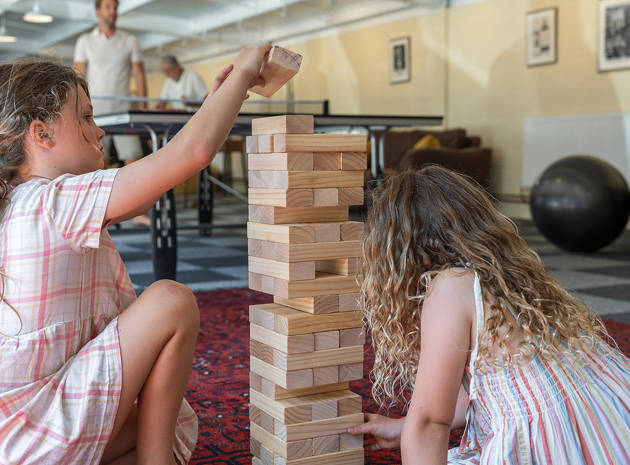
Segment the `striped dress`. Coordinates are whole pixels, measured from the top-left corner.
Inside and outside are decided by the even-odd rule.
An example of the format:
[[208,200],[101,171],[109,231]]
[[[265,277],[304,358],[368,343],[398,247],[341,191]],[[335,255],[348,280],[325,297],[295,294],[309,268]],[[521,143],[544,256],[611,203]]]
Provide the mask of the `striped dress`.
[[[447,463],[462,465],[536,464],[547,465],[630,465],[630,359],[600,340],[581,360],[567,353],[561,355],[561,363],[544,360],[537,356],[527,364],[498,367],[477,359],[477,344],[473,350],[464,377],[470,400],[466,417],[466,427],[460,446],[449,451]],[[484,322],[482,293],[479,278],[475,274],[474,289],[476,305],[477,343]]]
[[[111,433],[118,406],[122,383],[121,357],[116,317],[137,299],[128,274],[112,240],[102,225],[116,170],[102,170],[78,176],[65,175],[54,180],[39,178],[21,184],[12,191],[9,204],[0,222],[0,266],[7,277],[2,281],[5,301],[0,304],[0,464],[80,465],[99,464]],[[197,418],[185,400],[179,414],[174,450],[181,464],[190,458],[197,437]]]

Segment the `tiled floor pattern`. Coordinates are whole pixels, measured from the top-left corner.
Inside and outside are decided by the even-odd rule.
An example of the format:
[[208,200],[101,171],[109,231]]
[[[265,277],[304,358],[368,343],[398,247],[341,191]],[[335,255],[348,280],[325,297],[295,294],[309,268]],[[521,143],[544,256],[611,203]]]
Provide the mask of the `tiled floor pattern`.
[[[519,221],[520,232],[532,248],[538,252],[550,273],[564,286],[603,316],[630,324],[630,230],[626,230],[622,236],[609,246],[593,254],[577,254],[565,252],[550,243],[539,234],[532,222]],[[178,231],[178,263],[177,280],[189,286],[193,291],[212,290],[247,286],[247,243],[245,226],[247,215],[247,206],[232,198],[219,196],[215,205],[215,224],[243,225],[239,228],[215,229],[210,237],[201,236],[196,230]],[[110,231],[125,262],[137,292],[141,291],[153,281],[150,235],[147,229],[136,229],[124,223],[122,229]],[[183,209],[178,211],[177,220],[179,226],[195,225],[196,221],[196,209]]]

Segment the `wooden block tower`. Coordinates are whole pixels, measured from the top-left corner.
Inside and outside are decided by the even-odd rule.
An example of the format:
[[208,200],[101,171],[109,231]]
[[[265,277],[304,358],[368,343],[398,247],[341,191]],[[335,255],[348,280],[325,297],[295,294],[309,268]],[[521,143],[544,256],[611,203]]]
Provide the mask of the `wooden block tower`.
[[349,390],[349,381],[361,379],[363,374],[363,346],[362,319],[357,303],[358,288],[355,280],[363,223],[348,221],[348,206],[363,204],[364,171],[366,167],[366,137],[359,135],[313,134],[313,116],[292,115],[257,119],[252,122],[252,136],[247,138],[249,174],[249,212],[248,235],[250,288],[274,295],[274,303],[250,306],[250,412],[252,464],[259,465],[354,465],[364,463],[363,439],[346,433],[347,428],[363,422],[361,397]]

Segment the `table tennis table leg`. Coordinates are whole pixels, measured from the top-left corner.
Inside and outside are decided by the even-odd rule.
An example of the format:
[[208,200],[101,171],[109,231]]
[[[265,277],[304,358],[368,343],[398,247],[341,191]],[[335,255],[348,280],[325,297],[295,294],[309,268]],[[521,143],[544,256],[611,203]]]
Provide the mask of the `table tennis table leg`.
[[155,279],[176,279],[177,255],[176,220],[175,199],[173,190],[170,190],[163,194],[154,206],[152,210],[151,227],[151,231],[153,250],[153,264]]
[[[164,279],[176,279],[177,257],[176,205],[173,190],[170,190],[163,194],[153,207],[151,211],[151,234],[153,267],[155,280]],[[151,137],[154,152],[158,150],[158,138],[154,129],[148,125],[144,125]],[[164,146],[168,138],[169,127],[164,135],[163,142]]]
[[[198,220],[200,224],[211,224],[213,220],[213,202],[214,198],[213,191],[213,186],[210,178],[211,176],[210,167],[208,166],[200,172],[199,176],[198,191]],[[206,229],[200,228],[200,235],[211,236],[212,232],[210,228]]]

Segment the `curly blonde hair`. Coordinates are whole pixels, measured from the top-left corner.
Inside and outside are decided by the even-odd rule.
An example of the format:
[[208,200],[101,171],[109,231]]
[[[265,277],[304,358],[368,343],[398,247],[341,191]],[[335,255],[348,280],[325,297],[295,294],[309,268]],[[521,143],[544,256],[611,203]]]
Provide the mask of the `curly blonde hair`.
[[[431,278],[444,269],[459,266],[471,266],[479,276],[485,301],[493,303],[486,306],[485,323],[477,351],[482,360],[493,362],[492,349],[497,346],[510,363],[513,359],[507,341],[518,325],[524,336],[517,349],[519,356],[531,357],[535,354],[550,358],[565,345],[573,349],[584,349],[586,340],[607,334],[601,321],[589,308],[577,301],[550,276],[537,255],[518,234],[516,225],[494,207],[481,187],[463,176],[437,166],[429,166],[417,171],[409,171],[389,177],[372,194],[358,278],[361,286],[361,298],[365,322],[371,332],[375,361],[372,375],[374,396],[383,407],[387,398],[395,402],[406,403],[415,381],[420,349],[420,309]],[[517,318],[517,322],[508,316],[511,308]],[[499,338],[499,331],[503,326],[508,332]]]

